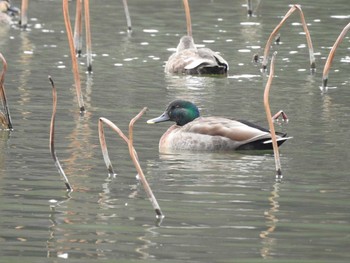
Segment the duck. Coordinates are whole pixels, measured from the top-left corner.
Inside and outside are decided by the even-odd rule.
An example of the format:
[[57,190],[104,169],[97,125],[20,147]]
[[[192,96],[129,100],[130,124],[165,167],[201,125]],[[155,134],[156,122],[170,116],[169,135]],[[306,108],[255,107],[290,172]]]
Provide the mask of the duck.
[[20,10],[16,7],[12,7],[9,1],[5,0],[1,0],[0,3],[0,24],[6,24],[10,25],[14,23],[12,20],[12,17],[19,14],[20,12]]
[[[273,150],[272,142],[269,130],[245,120],[235,120],[223,117],[212,116],[206,117],[201,117],[198,107],[193,103],[186,100],[178,99],[171,102],[167,107],[164,113],[158,117],[148,120],[147,124],[153,124],[168,121],[176,122],[161,136],[159,143],[159,152],[166,153],[180,151],[230,151],[253,150]],[[276,132],[277,142],[279,146],[290,138],[284,133]]]
[[196,47],[192,36],[184,35],[186,36],[181,37],[180,41],[176,49],[176,52],[171,55],[165,65],[165,73],[171,73],[193,75],[226,75],[229,67],[227,62],[222,56],[208,48],[198,48]]
[[176,52],[169,56],[164,68],[165,73],[176,74],[199,75],[226,75],[229,68],[227,61],[218,53],[208,48],[197,48],[194,42],[192,34],[192,30],[189,6],[188,0],[183,0],[186,15],[187,31],[187,35],[182,36],[176,49]]

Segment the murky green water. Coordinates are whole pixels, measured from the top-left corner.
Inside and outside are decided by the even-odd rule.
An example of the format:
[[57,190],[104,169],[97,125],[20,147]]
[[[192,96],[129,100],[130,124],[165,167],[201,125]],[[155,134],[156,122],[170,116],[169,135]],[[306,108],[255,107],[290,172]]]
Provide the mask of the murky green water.
[[[82,85],[87,112],[83,117],[79,115],[60,1],[31,0],[29,4],[29,31],[23,32],[14,28],[0,28],[0,50],[6,58],[9,66],[5,84],[14,127],[14,132],[0,132],[0,262],[59,262],[64,259],[74,262],[104,261],[113,262],[350,262],[349,155],[350,142],[349,37],[345,39],[337,53],[330,73],[329,86],[337,87],[324,96],[320,92],[322,69],[330,48],[342,29],[349,21],[349,1],[337,0],[331,5],[326,1],[300,1],[314,42],[317,71],[313,77],[309,73],[308,54],[298,15],[294,14],[281,31],[282,45],[272,47],[278,51],[275,77],[270,98],[273,112],[284,109],[290,118],[290,123],[277,128],[295,137],[281,147],[281,160],[284,177],[281,183],[275,181],[273,154],[210,153],[187,153],[161,156],[158,152],[158,140],[170,124],[148,125],[144,121],[161,113],[173,98],[187,98],[199,105],[203,115],[219,115],[250,120],[267,127],[262,101],[265,82],[258,67],[251,62],[254,53],[262,54],[269,34],[289,8],[290,1],[262,1],[255,17],[246,17],[245,1],[190,1],[195,42],[221,52],[230,65],[229,77],[225,78],[212,78],[181,76],[165,76],[163,69],[164,63],[186,29],[181,1],[129,0],[134,32],[130,38],[126,33],[126,24],[121,1],[90,1],[94,60],[92,77],[85,74],[85,58],[80,58]],[[149,112],[135,126],[135,144],[146,176],[165,215],[161,226],[156,226],[154,212],[142,187],[135,178],[136,172],[129,158],[127,146],[111,131],[106,131],[110,155],[118,174],[115,179],[108,176],[99,146],[97,126],[99,117],[110,118],[126,133],[129,121],[146,105]],[[49,153],[49,128],[52,106],[51,88],[47,75],[54,77],[58,92],[58,108],[56,126],[56,151],[75,190],[69,197]],[[74,1],[70,6],[73,15],[75,6]],[[13,4],[20,6],[19,1],[13,0]]]

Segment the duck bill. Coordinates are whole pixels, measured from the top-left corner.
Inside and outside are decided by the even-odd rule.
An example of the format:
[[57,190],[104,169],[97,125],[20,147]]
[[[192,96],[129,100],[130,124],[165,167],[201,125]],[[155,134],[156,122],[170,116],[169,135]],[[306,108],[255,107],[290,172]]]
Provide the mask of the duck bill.
[[170,119],[169,115],[165,112],[160,116],[152,119],[151,119],[146,122],[149,124],[153,124],[161,122],[169,121]]

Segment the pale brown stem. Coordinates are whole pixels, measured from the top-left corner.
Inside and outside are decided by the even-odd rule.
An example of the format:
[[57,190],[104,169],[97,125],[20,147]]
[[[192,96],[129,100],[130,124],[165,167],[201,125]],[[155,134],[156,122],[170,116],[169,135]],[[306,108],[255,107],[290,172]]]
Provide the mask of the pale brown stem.
[[84,0],[84,4],[85,20],[86,38],[86,49],[87,65],[87,69],[88,73],[91,73],[92,71],[92,47],[91,38],[90,19],[90,15],[89,0]]
[[128,7],[127,0],[123,0],[123,2],[124,10],[127,22],[127,30],[130,34],[132,31],[132,27],[130,15]]
[[268,61],[268,57],[271,45],[274,40],[275,37],[279,31],[282,26],[291,14],[293,14],[296,10],[300,12],[300,17],[306,37],[307,42],[309,50],[310,64],[311,71],[314,72],[316,66],[315,65],[315,59],[313,47],[311,37],[300,5],[293,5],[280,22],[275,28],[270,35],[265,47],[263,60],[262,65],[264,71],[266,70]]
[[85,108],[83,99],[81,91],[81,85],[78,66],[77,58],[76,58],[74,45],[73,41],[73,37],[71,25],[69,17],[68,2],[68,0],[63,0],[63,10],[64,20],[66,28],[68,41],[69,44],[72,63],[73,72],[74,76],[76,91],[78,103],[80,110],[81,114],[85,112]]
[[274,67],[275,57],[277,53],[278,52],[274,52],[273,56],[272,56],[270,68],[270,72],[267,83],[265,87],[264,96],[264,105],[271,135],[274,154],[276,170],[276,177],[280,178],[282,176],[281,165],[279,155],[279,150],[276,137],[274,125],[271,116],[271,112],[269,102],[269,93],[271,85],[274,75]]
[[70,183],[69,182],[67,177],[59,161],[55,151],[54,137],[55,133],[55,121],[57,105],[57,94],[55,86],[53,81],[51,77],[50,76],[48,77],[52,86],[53,106],[51,121],[50,126],[50,131],[49,146],[50,152],[57,168],[64,182],[67,189],[67,191],[73,191],[73,189]]
[[141,167],[136,156],[134,147],[133,146],[133,128],[134,124],[144,113],[147,109],[146,107],[141,110],[141,112],[132,119],[129,124],[129,140],[128,145],[129,149],[129,153],[138,173],[140,179],[142,183],[146,193],[156,213],[158,219],[159,218],[163,218],[164,216],[156,199],[145,177]]
[[336,51],[338,47],[343,40],[350,28],[350,23],[346,25],[336,40],[334,44],[331,49],[326,61],[323,71],[322,84],[322,92],[327,92],[328,88],[327,86],[329,70],[330,70],[335,54]]
[[26,29],[28,21],[28,0],[22,0],[21,7],[21,19],[20,24],[23,29]]
[[186,19],[187,31],[187,35],[192,37],[192,27],[191,20],[190,9],[189,5],[188,0],[183,0],[184,7],[185,11]]
[[114,123],[109,120],[105,118],[101,117],[99,120],[98,127],[99,135],[99,139],[104,160],[110,175],[114,175],[115,173],[111,162],[109,157],[107,145],[105,140],[105,136],[103,126],[103,122],[107,125],[116,132],[117,132],[120,137],[128,144],[128,139],[124,134]]
[[102,117],[99,120],[98,128],[99,134],[99,138],[102,152],[104,160],[110,175],[114,175],[115,173],[109,157],[103,126],[103,123],[107,125],[115,131],[128,145],[130,155],[133,162],[136,168],[140,180],[143,185],[147,195],[148,196],[155,211],[158,219],[162,219],[164,216],[152,191],[144,175],[140,165],[138,159],[137,153],[133,146],[133,126],[136,121],[140,118],[147,109],[148,108],[144,108],[139,114],[130,121],[129,128],[129,140],[123,133],[114,123],[107,119]]
[[76,0],[76,14],[75,18],[74,37],[74,45],[76,54],[80,57],[82,52],[82,0]]
[[0,81],[0,95],[3,107],[6,125],[7,126],[6,128],[10,130],[14,129],[13,128],[12,122],[8,105],[7,101],[7,97],[6,95],[4,82],[5,80],[5,74],[7,70],[7,63],[1,52],[0,53],[0,59],[1,59],[3,64],[3,68],[1,72]]

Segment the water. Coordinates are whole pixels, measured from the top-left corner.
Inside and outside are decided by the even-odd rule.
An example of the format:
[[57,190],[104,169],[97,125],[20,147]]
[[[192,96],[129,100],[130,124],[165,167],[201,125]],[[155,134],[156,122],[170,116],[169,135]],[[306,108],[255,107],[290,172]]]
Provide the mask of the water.
[[[195,42],[221,52],[230,65],[229,77],[213,78],[163,75],[163,65],[186,29],[181,1],[129,1],[134,33],[128,38],[122,4],[110,0],[90,2],[94,59],[92,77],[85,74],[85,58],[80,59],[80,73],[87,114],[79,116],[68,48],[61,10],[61,1],[32,0],[29,4],[29,31],[23,32],[17,29],[1,29],[0,49],[9,63],[5,82],[14,128],[14,132],[0,132],[0,262],[60,262],[62,258],[74,262],[87,262],[99,260],[106,262],[266,262],[349,262],[350,231],[349,224],[349,117],[349,37],[345,39],[337,52],[329,77],[330,92],[324,96],[320,92],[322,69],[331,46],[344,26],[348,23],[347,0],[336,0],[330,7],[328,1],[300,1],[314,43],[317,71],[314,76],[310,76],[306,41],[296,13],[281,30],[282,45],[272,47],[277,50],[276,71],[270,98],[273,113],[282,108],[289,116],[290,122],[277,127],[294,137],[281,147],[283,182],[275,182],[273,154],[211,153],[190,153],[163,155],[158,153],[158,140],[170,124],[147,125],[145,120],[159,115],[173,98],[186,98],[198,104],[203,115],[220,115],[250,120],[267,126],[262,100],[266,80],[251,61],[254,53],[262,54],[268,36],[289,8],[289,1],[262,1],[255,17],[247,18],[243,1],[190,1]],[[136,172],[129,157],[127,147],[111,130],[106,130],[110,156],[117,173],[115,178],[108,176],[99,145],[97,127],[99,117],[107,117],[127,133],[128,121],[145,106],[150,109],[135,126],[135,144],[144,172],[165,215],[162,225],[157,226],[154,212],[142,187],[135,178]],[[49,153],[49,128],[52,106],[51,88],[47,75],[53,76],[58,92],[58,106],[56,126],[56,152],[75,190],[69,197]],[[71,17],[75,5],[71,3]]]

